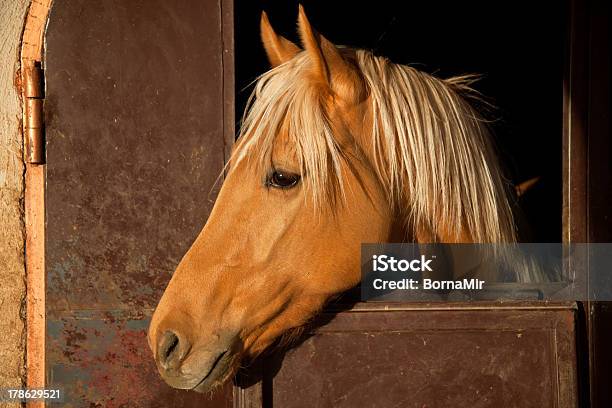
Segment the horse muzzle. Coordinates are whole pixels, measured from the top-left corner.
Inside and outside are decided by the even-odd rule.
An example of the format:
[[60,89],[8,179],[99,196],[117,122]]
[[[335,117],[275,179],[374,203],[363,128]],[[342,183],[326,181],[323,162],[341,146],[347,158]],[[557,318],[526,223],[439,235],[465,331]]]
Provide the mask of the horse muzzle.
[[202,393],[210,391],[224,382],[232,373],[238,355],[235,345],[235,336],[227,335],[214,336],[214,341],[195,347],[187,336],[176,330],[167,329],[158,335],[154,351],[156,364],[159,372],[164,381],[173,388],[193,390]]

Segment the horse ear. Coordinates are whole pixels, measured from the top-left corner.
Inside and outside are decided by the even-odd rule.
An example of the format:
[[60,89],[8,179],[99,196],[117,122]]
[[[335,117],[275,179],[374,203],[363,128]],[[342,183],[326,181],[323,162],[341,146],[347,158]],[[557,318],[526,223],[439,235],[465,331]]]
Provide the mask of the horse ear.
[[265,11],[262,11],[260,23],[260,28],[261,38],[269,61],[273,68],[293,58],[300,50],[294,43],[281,36],[276,34],[271,25]]
[[335,94],[350,100],[359,100],[361,97],[363,86],[361,79],[355,68],[352,64],[345,60],[340,51],[335,45],[313,29],[307,18],[303,7],[299,4],[298,28],[303,46],[314,63],[315,74],[326,83]]

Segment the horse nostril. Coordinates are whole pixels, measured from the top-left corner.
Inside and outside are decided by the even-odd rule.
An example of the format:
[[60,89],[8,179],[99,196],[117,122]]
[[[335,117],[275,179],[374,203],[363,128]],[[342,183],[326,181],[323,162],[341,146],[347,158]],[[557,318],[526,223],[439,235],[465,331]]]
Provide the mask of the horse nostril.
[[181,340],[181,337],[173,331],[169,330],[163,333],[158,343],[158,358],[159,362],[164,369],[169,369],[178,367],[189,350],[189,347],[186,340]]

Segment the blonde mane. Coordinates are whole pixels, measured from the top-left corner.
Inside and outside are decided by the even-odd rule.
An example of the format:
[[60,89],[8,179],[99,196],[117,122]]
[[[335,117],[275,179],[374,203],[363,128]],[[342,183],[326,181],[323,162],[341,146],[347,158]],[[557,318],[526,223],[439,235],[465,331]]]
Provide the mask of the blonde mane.
[[[388,202],[396,208],[401,208],[407,225],[426,226],[437,234],[439,225],[443,225],[446,232],[458,237],[463,229],[476,242],[515,242],[514,225],[505,187],[486,124],[464,97],[477,94],[469,87],[474,78],[467,76],[442,80],[408,66],[396,64],[363,50],[356,50],[355,62],[366,85],[373,115],[372,141],[373,155],[370,159],[381,184],[387,188]],[[305,188],[316,203],[333,202],[338,186],[342,186],[341,163],[345,158],[335,139],[320,89],[308,78],[309,56],[303,52],[287,62],[262,75],[257,82],[242,123],[239,139],[230,162],[234,164],[246,159],[257,158],[259,165],[269,165],[276,136],[284,125],[299,160]]]

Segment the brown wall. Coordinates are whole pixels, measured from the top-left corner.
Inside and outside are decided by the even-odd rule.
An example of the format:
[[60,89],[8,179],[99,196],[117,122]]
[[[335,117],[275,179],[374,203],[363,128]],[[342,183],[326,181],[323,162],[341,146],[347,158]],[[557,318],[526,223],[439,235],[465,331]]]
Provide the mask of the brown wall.
[[[20,131],[21,105],[15,85],[16,72],[19,68],[18,61],[20,41],[29,0],[0,0],[0,387],[9,387],[21,385],[24,374],[25,326],[20,313],[25,296],[24,239],[23,209],[22,204],[24,189],[23,177],[24,167],[22,156],[22,136]],[[20,406],[17,404],[0,404],[0,406]]]

